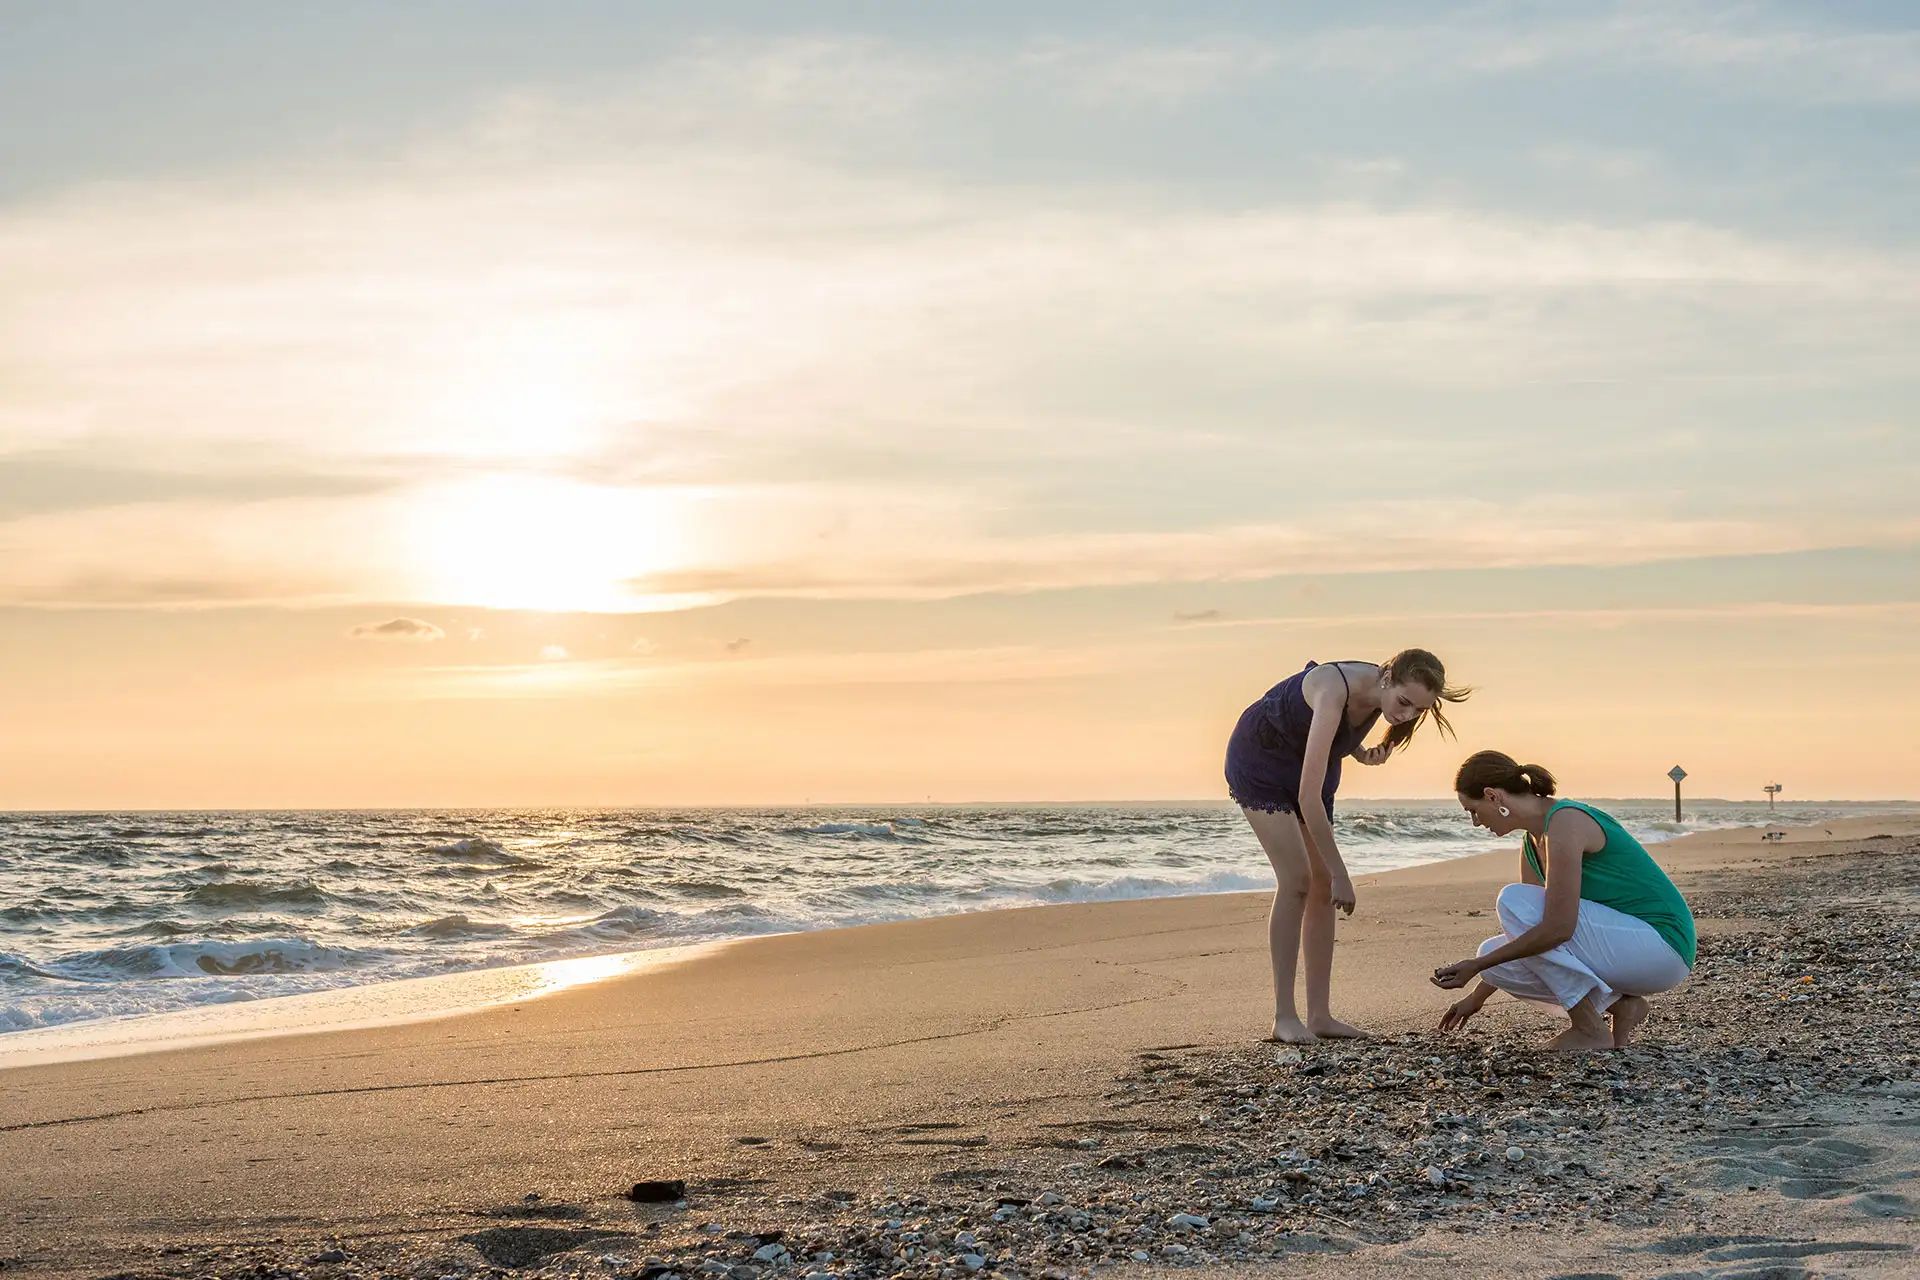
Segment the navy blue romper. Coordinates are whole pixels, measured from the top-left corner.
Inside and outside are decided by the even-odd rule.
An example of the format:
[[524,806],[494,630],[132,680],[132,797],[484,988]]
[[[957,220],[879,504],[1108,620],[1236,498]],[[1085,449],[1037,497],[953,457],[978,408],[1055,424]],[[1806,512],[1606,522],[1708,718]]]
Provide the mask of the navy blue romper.
[[[1300,813],[1299,789],[1304,755],[1313,716],[1302,690],[1305,675],[1320,664],[1310,661],[1301,672],[1286,679],[1245,710],[1229,739],[1224,770],[1231,798],[1243,808],[1272,812]],[[1362,725],[1353,726],[1344,712],[1330,748],[1321,798],[1331,821],[1335,793],[1341,776],[1342,761],[1364,741],[1380,714],[1377,709]],[[1345,685],[1345,673],[1336,666]]]

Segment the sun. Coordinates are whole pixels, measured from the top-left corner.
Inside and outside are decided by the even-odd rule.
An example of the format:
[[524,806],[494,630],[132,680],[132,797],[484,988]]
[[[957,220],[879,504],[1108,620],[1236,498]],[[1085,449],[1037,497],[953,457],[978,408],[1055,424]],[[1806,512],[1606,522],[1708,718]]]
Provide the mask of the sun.
[[419,494],[410,505],[402,539],[410,599],[493,609],[559,612],[626,612],[649,608],[649,601],[631,583],[681,563],[683,550],[670,500],[656,490],[598,485],[560,477],[501,474],[448,483]]

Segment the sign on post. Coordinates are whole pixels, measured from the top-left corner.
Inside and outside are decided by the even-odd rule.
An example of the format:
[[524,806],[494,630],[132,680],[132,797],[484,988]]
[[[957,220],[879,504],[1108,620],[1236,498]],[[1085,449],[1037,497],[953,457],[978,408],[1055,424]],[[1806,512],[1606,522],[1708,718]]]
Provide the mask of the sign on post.
[[1674,783],[1675,793],[1675,824],[1682,823],[1681,790],[1681,782],[1688,775],[1682,767],[1676,765],[1667,773]]

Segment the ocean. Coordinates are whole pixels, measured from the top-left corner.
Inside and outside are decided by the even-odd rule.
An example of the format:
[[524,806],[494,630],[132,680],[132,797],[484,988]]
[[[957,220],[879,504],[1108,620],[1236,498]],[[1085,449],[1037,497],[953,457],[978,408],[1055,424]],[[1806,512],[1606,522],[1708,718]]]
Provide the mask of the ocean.
[[[1239,811],[1227,803],[926,806],[767,809],[0,813],[0,1043],[8,1033],[502,966],[1018,906],[1268,889],[1273,880]],[[1453,801],[1357,802],[1341,806],[1336,831],[1355,875],[1451,858],[1508,845],[1472,827]],[[1604,802],[1644,842],[1702,829],[1767,824],[1765,804],[1700,802],[1676,825],[1668,802]],[[1801,826],[1903,808],[1894,805],[1782,804],[1775,820]]]

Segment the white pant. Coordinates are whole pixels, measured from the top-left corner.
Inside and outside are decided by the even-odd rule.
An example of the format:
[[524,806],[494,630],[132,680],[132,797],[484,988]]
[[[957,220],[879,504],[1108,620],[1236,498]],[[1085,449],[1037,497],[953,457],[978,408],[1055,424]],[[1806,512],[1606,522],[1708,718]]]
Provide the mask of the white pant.
[[[1593,992],[1602,1012],[1623,994],[1648,995],[1673,989],[1687,979],[1691,972],[1674,948],[1647,922],[1604,905],[1582,899],[1573,937],[1566,943],[1542,953],[1496,965],[1479,974],[1488,983],[1519,998],[1546,1002],[1570,1010]],[[1478,951],[1483,957],[1543,922],[1545,910],[1545,888],[1516,882],[1502,888],[1495,903],[1503,934],[1486,940]]]

